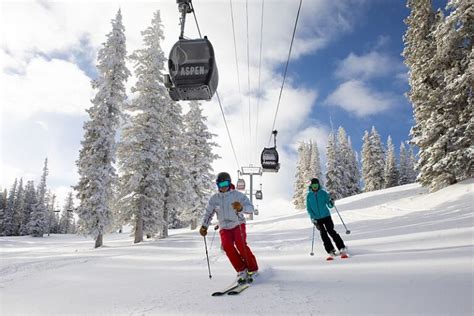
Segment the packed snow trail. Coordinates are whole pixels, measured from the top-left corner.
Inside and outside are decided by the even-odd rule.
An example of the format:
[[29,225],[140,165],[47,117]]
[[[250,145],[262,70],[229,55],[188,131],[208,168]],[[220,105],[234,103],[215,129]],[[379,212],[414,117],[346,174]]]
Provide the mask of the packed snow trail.
[[[349,247],[350,259],[328,262],[319,236],[315,236],[314,256],[310,256],[312,227],[306,213],[289,209],[289,215],[256,220],[248,224],[248,241],[255,253],[260,266],[259,281],[237,296],[211,297],[211,293],[228,285],[235,279],[235,273],[219,247],[218,235],[209,251],[212,275],[209,280],[202,236],[186,229],[173,231],[169,239],[148,241],[133,246],[133,239],[125,234],[108,235],[104,240],[105,248],[93,249],[93,240],[75,236],[54,235],[42,238],[22,237],[1,237],[0,290],[2,315],[86,314],[90,315],[221,314],[261,314],[402,315],[473,315],[473,291],[474,221],[472,207],[474,181],[470,180],[452,186],[429,195],[417,185],[409,185],[368,193],[337,201],[338,209],[352,234],[346,235],[338,218],[333,214],[336,229]],[[208,245],[213,235],[208,234]]]

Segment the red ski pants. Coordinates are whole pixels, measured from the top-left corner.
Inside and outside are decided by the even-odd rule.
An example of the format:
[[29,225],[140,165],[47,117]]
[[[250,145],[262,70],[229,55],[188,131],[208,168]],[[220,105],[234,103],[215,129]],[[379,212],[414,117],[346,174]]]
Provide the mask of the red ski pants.
[[248,269],[248,271],[257,271],[258,267],[256,259],[250,248],[248,246],[246,242],[246,224],[242,224],[231,229],[221,229],[220,232],[222,246],[226,254],[234,268],[238,272],[245,270],[243,269]]

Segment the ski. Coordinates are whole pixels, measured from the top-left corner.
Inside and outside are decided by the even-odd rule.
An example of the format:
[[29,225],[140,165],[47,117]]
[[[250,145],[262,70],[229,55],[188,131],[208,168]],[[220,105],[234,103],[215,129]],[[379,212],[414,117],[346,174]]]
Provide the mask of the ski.
[[235,283],[228,287],[223,290],[215,292],[212,293],[211,296],[222,296],[228,293],[228,292],[233,290],[241,286],[241,284]]
[[244,291],[246,289],[250,287],[251,286],[247,283],[248,284],[243,284],[239,285],[235,288],[227,292],[227,295],[237,295]]

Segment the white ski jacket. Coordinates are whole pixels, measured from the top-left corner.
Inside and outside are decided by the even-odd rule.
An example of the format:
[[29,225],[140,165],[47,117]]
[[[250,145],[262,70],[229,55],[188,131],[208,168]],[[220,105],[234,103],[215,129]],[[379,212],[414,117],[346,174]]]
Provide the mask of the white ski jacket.
[[[203,217],[202,226],[208,227],[215,213],[217,214],[218,223],[221,229],[231,229],[245,222],[245,218],[242,213],[252,214],[254,212],[254,208],[247,196],[240,192],[235,190],[230,190],[226,192],[219,192],[213,195],[210,199]],[[232,203],[237,201],[240,202],[243,208],[242,212],[237,212],[232,207]]]

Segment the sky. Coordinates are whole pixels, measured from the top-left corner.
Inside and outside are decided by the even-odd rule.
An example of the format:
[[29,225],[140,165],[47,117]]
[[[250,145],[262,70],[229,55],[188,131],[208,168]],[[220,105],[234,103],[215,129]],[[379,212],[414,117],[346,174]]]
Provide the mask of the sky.
[[[262,185],[264,199],[260,203],[260,210],[270,213],[276,204],[292,199],[297,157],[296,149],[300,141],[317,141],[324,165],[328,133],[340,126],[345,128],[356,150],[361,151],[363,133],[375,125],[384,143],[390,134],[398,151],[399,144],[409,139],[409,130],[413,123],[411,106],[404,94],[409,90],[406,68],[401,55],[403,48],[402,37],[406,29],[403,20],[410,14],[403,0],[303,0],[286,79],[277,115],[276,111],[299,1],[293,0],[264,0],[262,38],[262,1],[226,0],[194,0],[193,5],[202,35],[207,35],[214,47],[219,73],[219,93],[238,160],[234,157],[216,97],[202,105],[210,131],[216,134],[217,152],[222,158],[213,164],[215,172],[229,171],[235,180],[241,166],[258,165],[263,147],[268,146],[274,120],[278,131],[277,146],[280,155],[281,169],[279,173],[268,173],[256,178],[256,186]],[[78,180],[76,162],[83,134],[82,124],[88,119],[86,111],[94,94],[90,82],[98,76],[95,67],[97,53],[111,28],[111,21],[121,8],[129,54],[142,46],[141,32],[149,26],[154,12],[160,10],[166,36],[162,46],[166,54],[179,37],[179,16],[175,0],[125,1],[106,0],[100,1],[31,0],[11,1],[1,0],[0,5],[0,95],[1,109],[0,188],[10,188],[15,178],[39,182],[44,160],[48,156],[49,164],[48,187],[55,191],[61,206],[67,193]],[[198,38],[194,19],[189,15],[184,34],[190,38]],[[235,35],[234,45],[230,4],[232,4]],[[129,91],[136,79],[132,76],[126,84]],[[260,64],[260,44],[263,53]],[[133,74],[133,64],[128,65]]]

